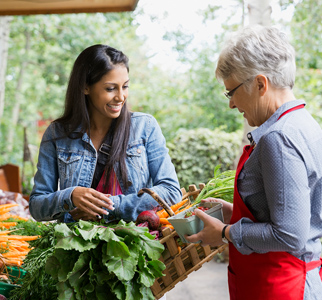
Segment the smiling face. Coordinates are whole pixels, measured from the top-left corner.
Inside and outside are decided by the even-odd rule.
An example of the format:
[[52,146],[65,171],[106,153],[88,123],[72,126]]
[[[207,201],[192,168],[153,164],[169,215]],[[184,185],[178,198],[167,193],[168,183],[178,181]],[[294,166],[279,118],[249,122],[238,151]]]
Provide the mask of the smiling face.
[[89,99],[89,111],[91,120],[100,121],[104,121],[108,120],[110,122],[115,118],[119,117],[122,108],[128,96],[129,75],[127,69],[124,65],[118,65],[101,78],[101,80],[85,89],[85,95],[87,95]]
[[[243,114],[244,117],[247,121],[250,126],[259,126],[267,120],[271,114],[271,109],[269,108],[270,102],[269,100],[268,102],[265,95],[267,90],[268,84],[267,80],[264,76],[258,75],[254,80],[250,88],[250,92],[246,92],[244,84],[239,87],[233,94],[229,101],[229,107],[232,109],[237,108],[239,112]],[[227,91],[231,91],[242,83],[230,78],[224,81],[225,86]]]

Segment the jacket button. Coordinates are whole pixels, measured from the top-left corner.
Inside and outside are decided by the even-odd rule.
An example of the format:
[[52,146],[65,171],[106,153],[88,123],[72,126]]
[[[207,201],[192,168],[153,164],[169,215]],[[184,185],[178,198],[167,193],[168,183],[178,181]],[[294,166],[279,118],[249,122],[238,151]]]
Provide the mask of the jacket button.
[[67,210],[69,209],[69,205],[65,203],[63,206],[64,209]]
[[126,182],[128,183],[128,186],[132,186],[132,182],[130,181]]
[[137,149],[137,153],[141,154],[139,153],[141,153],[141,149]]

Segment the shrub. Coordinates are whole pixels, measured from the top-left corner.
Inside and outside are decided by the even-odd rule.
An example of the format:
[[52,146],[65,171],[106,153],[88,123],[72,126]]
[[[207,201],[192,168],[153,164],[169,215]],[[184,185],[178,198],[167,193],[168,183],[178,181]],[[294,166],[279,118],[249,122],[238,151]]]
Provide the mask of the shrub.
[[199,128],[197,129],[180,131],[172,141],[168,143],[169,153],[175,166],[179,181],[181,187],[185,187],[187,189],[190,184],[207,183],[214,175],[214,167],[220,164],[221,166],[220,170],[223,171],[233,169],[234,160],[238,154],[239,147],[241,142],[241,138],[242,132],[238,132],[228,133],[219,129],[212,130],[205,128]]

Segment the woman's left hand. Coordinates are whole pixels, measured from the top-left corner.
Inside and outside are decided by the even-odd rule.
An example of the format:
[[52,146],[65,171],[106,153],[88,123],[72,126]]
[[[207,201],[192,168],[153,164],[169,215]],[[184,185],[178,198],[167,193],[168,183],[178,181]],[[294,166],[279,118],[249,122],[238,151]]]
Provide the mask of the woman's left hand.
[[204,222],[204,226],[203,230],[196,234],[189,236],[185,236],[186,240],[190,242],[197,242],[201,240],[201,244],[202,246],[209,245],[215,247],[223,244],[222,237],[222,230],[225,225],[224,223],[223,223],[218,219],[210,216],[204,212],[198,209],[195,210],[195,215],[199,218]]

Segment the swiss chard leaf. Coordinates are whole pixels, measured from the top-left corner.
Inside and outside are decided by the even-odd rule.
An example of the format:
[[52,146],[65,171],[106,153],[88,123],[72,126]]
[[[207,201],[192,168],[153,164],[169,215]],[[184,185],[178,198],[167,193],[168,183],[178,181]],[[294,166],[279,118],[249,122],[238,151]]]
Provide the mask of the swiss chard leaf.
[[140,237],[143,242],[143,244],[142,246],[145,251],[147,255],[150,259],[155,260],[159,259],[160,255],[164,249],[163,243],[162,245],[159,241],[153,239],[152,241],[148,236],[142,235]]
[[158,277],[166,276],[161,272],[166,269],[165,264],[158,260],[151,260],[153,261],[148,261],[147,264],[149,268],[151,273],[153,274],[155,278],[160,278]]
[[139,276],[139,280],[144,286],[148,287],[152,286],[155,280],[154,274],[152,273],[148,267],[146,260],[144,256],[140,256],[139,259],[138,264]]
[[134,300],[141,299],[145,299],[147,298],[142,298],[142,295],[140,291],[141,285],[138,284],[138,280],[132,280],[132,281],[127,283],[125,286],[126,292],[126,296],[125,300]]
[[132,257],[124,258],[126,259],[121,259],[118,257],[113,257],[106,261],[105,263],[109,271],[113,273],[117,276],[119,280],[123,281],[127,281],[132,279],[133,278],[136,271],[137,260],[136,260]]
[[142,296],[141,295],[141,299],[148,300],[154,300],[155,298],[150,288],[146,287],[147,286],[143,286],[140,288],[140,292]]
[[45,268],[45,272],[52,276],[55,280],[58,280],[58,274],[60,267],[60,263],[58,259],[54,256],[50,256],[52,257],[49,257],[46,263]]
[[117,236],[127,237],[125,236],[137,237],[148,232],[149,229],[146,227],[140,227],[136,226],[134,222],[125,223],[122,219],[114,228],[115,234],[119,235]]
[[109,243],[105,243],[102,250],[104,254],[111,257],[115,257],[126,258],[131,256],[131,254],[128,247],[127,246],[124,242],[120,240],[118,241],[111,240]]
[[117,299],[121,300],[125,300],[126,296],[126,283],[124,283],[121,281],[115,281],[111,284],[111,288],[115,295],[116,295]]
[[78,300],[78,298],[76,298],[74,291],[69,285],[67,282],[60,282],[55,286],[57,286],[58,294],[58,299],[56,300]]
[[77,227],[75,228],[75,232],[79,235],[85,240],[88,241],[92,241],[92,239],[94,239],[97,234],[98,230],[97,231],[97,226],[89,222],[84,221],[80,220],[79,223],[79,227]]
[[57,237],[57,242],[55,248],[61,248],[67,250],[76,250],[80,252],[81,252],[92,249],[97,247],[98,243],[96,240],[91,242],[89,241],[84,240],[81,236],[79,236],[75,233],[65,224],[57,224],[55,228],[55,232]]

